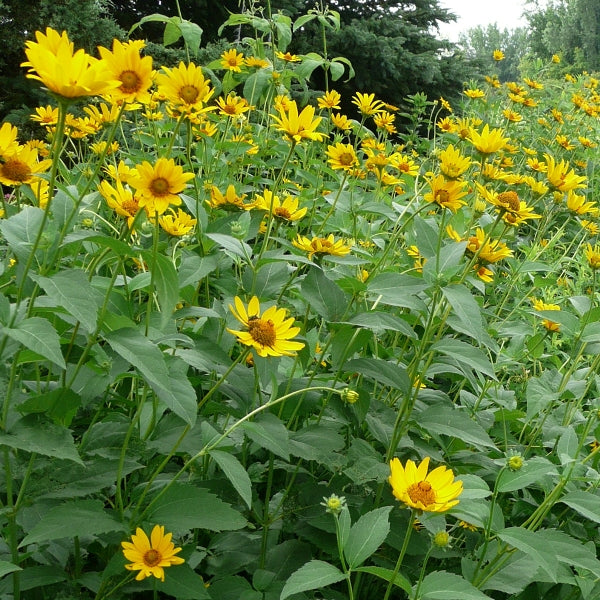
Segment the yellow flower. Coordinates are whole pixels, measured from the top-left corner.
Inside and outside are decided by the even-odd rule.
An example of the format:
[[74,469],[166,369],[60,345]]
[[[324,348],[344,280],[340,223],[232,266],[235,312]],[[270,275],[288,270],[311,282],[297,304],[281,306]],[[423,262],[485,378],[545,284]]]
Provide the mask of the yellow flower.
[[275,56],[276,54],[276,57],[287,62],[299,62],[302,60],[301,59],[298,55],[294,55],[288,52],[284,53],[280,51],[276,51]]
[[252,68],[265,68],[270,66],[270,62],[268,60],[253,56],[244,58],[244,63],[247,67]]
[[594,142],[588,138],[583,136],[578,136],[578,140],[583,147],[588,148],[596,148],[598,144]]
[[598,235],[600,232],[600,227],[597,223],[588,220],[582,219],[580,222],[581,226],[592,235]]
[[[537,311],[560,311],[560,306],[555,304],[549,304],[545,303],[541,300],[537,299],[532,299],[533,308]],[[560,331],[560,324],[555,322],[548,319],[543,319],[542,324],[548,331],[552,332],[556,332]]]
[[573,190],[569,190],[566,203],[569,210],[579,215],[584,215],[588,214],[593,215],[597,215],[599,211],[598,205],[594,201],[586,202],[585,196],[576,194]]
[[87,114],[91,121],[93,121],[99,126],[115,122],[119,116],[120,108],[119,104],[115,103],[110,106],[103,102],[99,106],[91,105],[83,107],[84,112]]
[[50,166],[52,161],[48,158],[39,162],[37,149],[29,145],[18,146],[10,152],[6,152],[1,156],[0,165],[0,183],[10,186],[18,186],[22,184],[30,184],[37,179],[39,174],[47,170]]
[[390,462],[391,473],[388,479],[394,496],[409,507],[428,512],[445,512],[459,503],[458,496],[463,492],[463,483],[459,480],[455,480],[453,471],[444,466],[440,466],[428,473],[430,459],[426,456],[418,466],[411,460],[407,460],[404,467],[398,458],[393,458]]
[[499,193],[489,190],[477,182],[476,186],[480,194],[489,202],[495,206],[505,222],[510,225],[517,226],[529,219],[538,219],[542,216],[533,212],[533,208],[527,206],[526,202],[520,200],[517,193],[512,190]]
[[298,208],[299,202],[298,197],[286,196],[282,202],[277,195],[273,196],[272,192],[267,189],[261,195],[257,194],[255,197],[254,207],[259,210],[263,210],[270,214],[274,217],[284,221],[296,221],[304,217],[307,211],[307,207]]
[[192,218],[191,216],[180,209],[179,208],[176,214],[171,208],[170,213],[159,218],[159,224],[164,231],[173,236],[181,237],[192,231],[198,220]]
[[164,568],[184,563],[184,559],[175,555],[180,552],[182,548],[175,548],[171,540],[172,533],[164,534],[164,526],[155,525],[151,533],[150,540],[142,528],[137,528],[136,534],[131,536],[131,542],[121,542],[125,558],[133,562],[125,565],[126,569],[139,571],[136,576],[136,580],[141,580],[152,575],[164,582]]
[[225,99],[221,97],[216,100],[216,102],[220,109],[220,114],[232,117],[240,115],[250,110],[252,108],[245,99],[237,96],[234,92],[230,92]]
[[162,66],[163,73],[159,73],[156,77],[159,93],[178,110],[191,111],[201,111],[214,92],[209,81],[205,79],[201,68],[192,63],[186,65],[181,61],[178,67],[170,69]]
[[328,163],[333,170],[343,170],[348,172],[358,166],[359,162],[353,147],[351,144],[336,143],[335,145],[329,145],[326,153],[329,158]]
[[522,120],[522,116],[518,113],[510,109],[504,109],[502,112],[503,115],[508,121],[513,122],[519,122]]
[[561,61],[560,56],[557,54],[553,54],[552,58],[552,62],[556,64],[559,64]]
[[300,327],[294,326],[294,317],[287,318],[287,313],[285,309],[273,306],[261,313],[259,300],[256,296],[252,297],[246,308],[240,298],[236,296],[234,300],[235,306],[229,305],[231,311],[236,319],[246,327],[246,331],[239,331],[227,328],[228,332],[236,336],[241,343],[255,349],[261,357],[276,356],[293,356],[304,347],[303,343],[291,340],[300,332]]
[[187,182],[194,177],[194,173],[185,173],[182,167],[174,163],[173,159],[159,158],[153,166],[146,161],[136,167],[136,174],[131,178],[130,185],[139,191],[140,196],[139,205],[144,207],[151,217],[155,213],[162,215],[171,204],[177,206],[182,204],[178,194],[184,190]]
[[35,121],[46,127],[56,125],[58,122],[58,116],[59,112],[58,107],[53,107],[49,105],[43,107],[37,107],[35,110],[35,114],[31,114],[31,120]]
[[384,108],[383,102],[376,100],[374,93],[370,94],[357,92],[352,98],[352,103],[357,106],[361,113],[366,116],[370,116],[381,112]]
[[417,176],[419,172],[419,166],[409,157],[398,152],[394,152],[389,158],[389,164],[403,174],[413,177]]
[[137,214],[140,208],[139,197],[135,196],[129,188],[124,187],[123,183],[117,179],[114,187],[105,180],[101,181],[98,187],[98,191],[106,201],[108,206],[121,216],[126,217],[128,226],[131,229]]
[[131,178],[135,175],[135,169],[129,166],[121,159],[116,167],[112,164],[105,167],[104,170],[113,180],[118,180],[124,183],[128,183]]
[[453,112],[453,110],[450,104],[447,100],[442,97],[440,97],[440,103],[441,103],[443,108],[449,112]]
[[500,61],[504,60],[505,56],[503,52],[501,50],[497,49],[493,51],[493,59],[496,61]]
[[320,97],[317,100],[318,107],[324,109],[340,109],[340,105],[341,95],[335,90],[330,90]]
[[112,78],[120,82],[119,87],[111,91],[109,95],[113,102],[123,101],[130,102],[139,102],[147,105],[151,99],[149,90],[152,85],[155,73],[152,68],[152,56],[141,57],[140,52],[145,44],[141,39],[124,43],[114,39],[112,52],[103,46],[98,48],[100,54],[107,66]]
[[306,106],[299,114],[296,102],[293,100],[289,102],[289,109],[279,111],[279,116],[271,115],[277,124],[276,129],[285,133],[288,138],[295,143],[299,143],[304,139],[308,139],[320,141],[326,136],[316,131],[322,119],[321,117],[314,117],[314,106]]
[[586,188],[586,177],[576,175],[573,169],[569,170],[570,166],[568,162],[562,159],[558,164],[553,157],[547,154],[544,154],[546,162],[546,172],[547,178],[551,185],[560,191],[565,192],[579,188]]
[[317,237],[310,239],[304,236],[298,235],[296,239],[291,242],[293,246],[308,253],[308,258],[311,259],[315,254],[319,256],[327,255],[340,256],[346,256],[350,251],[352,246],[345,243],[342,239],[335,241],[334,234],[330,234],[327,238]]
[[439,156],[440,162],[440,169],[449,179],[456,179],[466,172],[470,166],[471,162],[469,158],[462,155],[459,150],[454,148],[455,147],[451,144],[441,152]]
[[74,46],[64,31],[60,34],[55,30],[48,27],[45,34],[39,31],[35,32],[36,40],[26,42],[25,54],[28,60],[20,64],[29,68],[27,77],[38,80],[49,90],[62,97],[71,99],[105,94],[118,87],[119,83],[108,70],[105,62],[94,58],[81,49],[74,52]]
[[576,146],[569,140],[567,136],[558,134],[555,138],[556,142],[565,149],[568,150],[573,150]]
[[352,121],[346,116],[340,113],[331,115],[331,120],[334,126],[344,132],[352,130]]
[[90,144],[90,149],[94,154],[101,155],[104,151],[108,155],[114,154],[119,148],[119,142],[115,140],[109,145],[104,140]]
[[475,89],[465,89],[464,94],[468,97],[472,99],[477,99],[486,97],[485,96],[485,92],[477,88]]
[[390,134],[396,133],[397,129],[393,124],[396,116],[387,111],[383,110],[377,114],[373,118],[374,122],[377,127],[386,131]]
[[595,270],[600,268],[600,246],[597,244],[593,246],[588,243],[585,248],[584,253],[590,267]]
[[38,202],[38,206],[43,209],[45,209],[47,205],[49,197],[49,182],[44,179],[36,179],[30,184],[30,188],[31,188]]
[[474,127],[470,127],[468,139],[478,151],[484,154],[490,154],[498,151],[504,148],[509,141],[509,138],[504,138],[504,131],[498,128],[490,129],[487,123],[480,134]]
[[238,53],[236,49],[231,49],[224,52],[221,56],[221,63],[222,67],[230,71],[237,72],[241,72],[241,68],[244,64],[244,57],[242,53]]
[[487,263],[494,263],[506,258],[511,257],[514,253],[505,244],[499,240],[493,240],[487,237],[483,229],[477,228],[475,236],[470,236],[467,240],[467,245],[466,250],[471,253],[476,254],[478,259]]
[[444,118],[439,120],[436,124],[438,128],[442,131],[450,133],[455,131],[455,125],[450,117],[446,117]]
[[431,191],[423,195],[426,201],[435,203],[444,208],[448,208],[451,212],[455,212],[467,203],[462,198],[468,194],[463,189],[468,183],[464,181],[448,180],[442,175],[438,175],[434,178],[428,180]]
[[249,203],[245,203],[246,194],[238,195],[233,184],[230,184],[227,188],[224,196],[214,184],[210,189],[210,200],[205,201],[213,208],[217,208],[222,207],[228,209],[233,209],[249,210],[255,207],[254,202]]

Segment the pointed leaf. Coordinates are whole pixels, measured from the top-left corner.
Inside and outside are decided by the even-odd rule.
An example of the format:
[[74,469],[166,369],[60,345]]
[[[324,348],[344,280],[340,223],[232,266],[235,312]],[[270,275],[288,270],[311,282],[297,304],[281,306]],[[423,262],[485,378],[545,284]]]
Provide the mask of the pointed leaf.
[[289,434],[287,429],[283,423],[274,415],[268,413],[260,415],[255,421],[246,421],[241,425],[249,438],[260,446],[289,461],[290,448],[289,447]]
[[489,600],[490,597],[477,589],[469,582],[462,577],[453,573],[442,571],[430,573],[423,579],[420,591],[420,600]]
[[216,450],[211,450],[210,455],[217,463],[241,497],[250,510],[252,501],[252,494],[251,481],[247,472],[235,456],[227,452]]
[[447,355],[470,369],[473,369],[495,380],[497,379],[495,374],[493,365],[481,350],[465,342],[455,339],[449,338],[445,338],[433,344],[432,349],[442,354]]
[[291,575],[284,586],[280,596],[280,600],[284,600],[290,596],[306,591],[320,588],[343,580],[346,576],[338,568],[326,562],[318,560],[311,560]]
[[336,283],[328,278],[320,268],[313,268],[302,282],[301,291],[303,296],[311,305],[314,310],[321,316],[330,321],[337,321],[341,319],[347,310],[348,304],[348,299],[346,295]]
[[179,299],[179,283],[177,271],[172,261],[164,255],[160,254],[155,255],[150,251],[145,251],[141,253],[148,265],[151,265],[153,272],[153,278],[161,314],[161,321],[163,325],[168,321],[172,314]]
[[6,328],[3,330],[8,336],[24,345],[28,349],[64,369],[66,366],[61,350],[60,343],[60,338],[56,330],[47,319],[39,317],[31,317],[22,321],[12,328]]
[[600,524],[600,497],[596,494],[592,492],[578,491],[573,491],[562,497],[559,501],[567,505],[584,517]]
[[347,361],[344,365],[344,370],[348,372],[356,372],[372,379],[377,382],[401,391],[405,392],[410,389],[410,382],[407,374],[405,368],[397,364],[380,359],[372,358],[360,358]]
[[350,569],[360,565],[379,548],[386,538],[390,530],[389,515],[392,507],[388,506],[373,510],[361,516],[357,522],[352,526],[345,545],[343,549]]

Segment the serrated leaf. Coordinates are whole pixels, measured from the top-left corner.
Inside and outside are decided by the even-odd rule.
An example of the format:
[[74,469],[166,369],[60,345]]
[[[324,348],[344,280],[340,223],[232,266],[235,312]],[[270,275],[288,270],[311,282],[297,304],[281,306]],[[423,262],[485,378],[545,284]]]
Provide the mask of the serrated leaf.
[[468,444],[472,444],[477,447],[487,447],[496,448],[493,441],[482,427],[472,419],[468,415],[465,410],[442,405],[434,405],[427,408],[416,416],[416,422],[427,431],[431,433],[447,435],[461,439]]
[[71,315],[80,322],[84,329],[91,333],[96,330],[98,312],[102,299],[101,295],[91,284],[83,270],[72,269],[58,272],[50,277],[31,275],[34,280],[42,287],[48,296],[59,306],[63,308]]
[[116,531],[126,531],[126,527],[118,520],[104,509],[101,500],[79,500],[66,503],[50,509],[25,537],[18,547],[23,547],[30,544],[65,538],[90,536]]
[[250,477],[242,465],[235,456],[227,452],[216,450],[211,450],[210,455],[223,471],[233,486],[240,495],[250,510],[252,501],[252,489]]
[[429,573],[423,580],[420,589],[420,600],[489,600],[490,597],[483,593],[462,577],[458,575],[444,571]]
[[360,565],[379,548],[386,538],[390,530],[389,515],[392,507],[388,506],[373,510],[361,516],[357,522],[351,527],[349,535],[343,550],[349,565],[351,569]]
[[387,305],[418,309],[424,306],[423,302],[415,296],[426,289],[430,286],[420,278],[404,274],[386,272],[375,276],[367,280],[367,286],[369,298],[380,302]]
[[487,336],[485,329],[480,307],[473,295],[465,285],[451,285],[442,288],[442,292],[453,311],[458,317],[464,326],[476,340],[482,343]]
[[47,360],[52,362],[61,368],[67,368],[62,354],[60,344],[60,338],[56,330],[47,319],[39,317],[31,317],[22,321],[12,328],[4,328],[3,332],[13,339],[19,342],[28,349]]
[[551,546],[547,546],[543,539],[538,533],[518,527],[510,527],[496,533],[501,540],[528,555],[534,565],[538,566],[547,573],[551,581],[556,582],[556,574],[558,567],[558,560]]
[[326,562],[318,560],[311,560],[291,575],[286,582],[280,596],[280,600],[284,600],[290,596],[306,591],[321,588],[343,580],[346,576],[338,568]]
[[313,268],[301,283],[301,291],[303,296],[316,312],[321,316],[330,321],[337,321],[341,319],[347,310],[348,304],[348,299],[346,295],[336,283],[326,277],[322,270],[318,268]]
[[445,338],[433,344],[431,349],[450,357],[469,368],[477,371],[495,380],[497,380],[493,366],[487,357],[480,349],[460,340],[449,338]]
[[592,492],[578,491],[574,491],[568,493],[559,500],[586,518],[600,524],[600,497],[596,494]]
[[241,514],[204,488],[195,487],[188,485],[174,484],[158,499],[151,509],[149,518],[155,522],[163,524],[168,530],[181,531],[196,529],[206,529],[212,531],[221,531],[241,529],[246,525],[246,521]]
[[17,258],[22,261],[26,261],[30,254],[36,239],[44,218],[44,211],[37,207],[28,206],[24,206],[18,213],[7,219],[3,219],[0,223],[0,231],[5,238],[8,245]]
[[289,447],[289,434],[287,429],[283,423],[274,415],[268,413],[260,415],[255,421],[245,421],[242,425],[242,427],[249,438],[260,446],[289,461],[290,448]]
[[165,582],[157,582],[157,590],[180,600],[198,600],[211,599],[202,577],[196,573],[185,563],[180,565],[176,565],[166,571]]
[[505,492],[513,491],[524,488],[534,483],[538,482],[544,477],[548,475],[557,475],[556,467],[549,461],[542,457],[535,457],[524,462],[523,466],[517,471],[505,470],[502,475],[498,484],[498,492]]

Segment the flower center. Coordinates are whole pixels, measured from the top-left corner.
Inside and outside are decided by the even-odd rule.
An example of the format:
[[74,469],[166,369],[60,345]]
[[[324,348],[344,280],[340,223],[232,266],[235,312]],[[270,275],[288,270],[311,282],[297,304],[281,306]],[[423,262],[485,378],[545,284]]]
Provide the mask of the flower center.
[[517,212],[520,208],[520,202],[517,193],[513,191],[508,191],[506,192],[502,192],[498,194],[498,201],[507,206],[511,210]]
[[248,329],[251,336],[254,340],[263,346],[273,347],[277,338],[275,328],[273,322],[270,320],[265,320],[255,317],[250,317],[248,324]]
[[137,199],[127,200],[123,201],[121,205],[123,210],[132,216],[135,216],[139,209],[139,205]]
[[287,208],[283,207],[279,207],[274,210],[274,215],[283,219],[290,220],[291,218],[291,214],[289,210]]
[[153,180],[150,185],[150,189],[155,196],[165,196],[169,194],[169,182],[164,178],[160,177]]
[[1,172],[4,177],[12,181],[21,183],[27,181],[31,174],[31,169],[27,164],[17,159],[9,159],[0,166]]
[[316,241],[317,252],[321,252],[326,253],[333,247],[333,244],[326,238],[318,238]]
[[450,195],[448,191],[444,189],[441,189],[436,191],[434,196],[436,203],[437,201],[440,205],[441,204],[447,203],[450,199]]
[[339,162],[343,165],[348,166],[352,165],[354,160],[354,156],[350,153],[348,152],[344,152],[340,154],[339,158]]
[[122,84],[119,89],[123,92],[128,93],[132,93],[136,92],[140,89],[141,85],[141,80],[137,74],[134,71],[128,70],[122,72],[119,77]]
[[237,58],[235,57],[230,57],[228,60],[228,64],[233,67],[237,67],[238,65]]
[[182,87],[179,91],[179,97],[186,103],[191,104],[195,103],[199,95],[199,90],[195,86],[187,85]]
[[229,115],[236,115],[237,113],[237,105],[233,104],[225,104],[222,111]]
[[149,549],[151,550],[146,551],[143,557],[143,561],[146,566],[150,567],[154,567],[158,565],[162,560],[162,555],[158,551],[154,549]]
[[436,503],[436,495],[430,483],[426,481],[421,481],[412,485],[406,490],[412,502],[416,503],[420,502],[425,506],[429,506]]

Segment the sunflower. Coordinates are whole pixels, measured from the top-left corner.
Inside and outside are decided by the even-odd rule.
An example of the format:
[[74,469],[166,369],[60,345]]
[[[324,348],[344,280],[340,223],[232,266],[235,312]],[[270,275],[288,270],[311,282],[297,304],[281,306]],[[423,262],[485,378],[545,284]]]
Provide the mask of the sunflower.
[[291,54],[290,52],[286,52],[284,53],[280,51],[276,51],[275,53],[276,57],[287,62],[299,62],[301,61],[301,57],[297,55]]
[[126,217],[128,226],[131,229],[137,214],[140,208],[139,197],[134,195],[132,191],[124,186],[121,180],[117,179],[114,187],[104,180],[99,183],[98,190],[106,202],[108,206],[121,216]]
[[177,194],[183,191],[187,181],[194,178],[194,174],[184,172],[182,167],[175,164],[174,159],[159,158],[153,166],[147,160],[135,167],[136,172],[130,181],[130,185],[139,191],[140,197],[140,206],[145,208],[150,216],[156,213],[163,214],[171,204],[177,206],[181,204],[181,200]]
[[468,97],[472,99],[476,99],[485,98],[485,92],[480,89],[476,88],[474,89],[466,89],[463,93]]
[[119,116],[120,110],[120,106],[116,103],[109,106],[103,102],[98,105],[99,106],[91,105],[83,107],[83,111],[87,114],[89,118],[100,126],[115,122]]
[[498,193],[489,190],[480,184],[476,183],[477,190],[483,198],[495,206],[498,212],[502,215],[502,219],[508,224],[513,226],[517,226],[529,219],[538,219],[542,216],[533,212],[534,209],[528,206],[526,202],[520,200],[518,194],[512,190]]
[[287,195],[282,202],[277,195],[273,196],[272,192],[267,189],[260,195],[255,195],[254,208],[265,211],[271,214],[276,218],[288,222],[299,220],[306,215],[307,207],[298,208],[299,202],[298,198]]
[[593,215],[598,215],[599,209],[595,201],[591,201],[587,202],[585,196],[576,194],[573,190],[569,190],[566,203],[569,210],[579,215],[584,215],[588,214]]
[[414,160],[405,155],[398,152],[396,152],[389,156],[389,164],[403,174],[413,177],[417,176],[419,172],[419,167]]
[[276,129],[283,132],[293,142],[298,143],[304,139],[308,139],[320,141],[325,137],[325,134],[315,131],[321,122],[322,117],[314,117],[315,110],[313,106],[306,106],[299,114],[296,102],[293,100],[289,102],[289,108],[285,110],[279,110],[279,116],[271,115],[277,124]]
[[172,69],[162,66],[163,73],[157,74],[156,79],[158,90],[172,106],[178,110],[190,112],[207,110],[204,107],[214,92],[209,81],[205,79],[201,68],[192,63],[186,65],[181,61],[178,66]]
[[465,181],[449,180],[443,175],[437,175],[434,179],[430,179],[429,183],[431,191],[423,195],[426,201],[433,202],[444,208],[446,208],[455,213],[459,209],[467,203],[462,198],[468,194],[462,189],[468,184]]
[[586,187],[586,177],[576,175],[575,171],[572,169],[567,161],[563,160],[557,163],[553,157],[545,153],[544,156],[546,163],[546,175],[549,182],[553,187],[562,192]]
[[352,103],[355,104],[361,113],[366,116],[370,116],[378,113],[385,109],[382,101],[376,100],[374,93],[370,94],[357,92],[352,98]]
[[56,125],[58,121],[59,112],[58,107],[53,107],[50,105],[43,107],[37,107],[35,110],[35,114],[30,115],[31,120],[37,122],[46,127]]
[[377,114],[373,118],[374,122],[377,127],[386,131],[387,133],[392,134],[397,132],[397,130],[393,123],[395,121],[395,117],[396,116],[387,111],[383,110]]
[[222,115],[232,117],[238,116],[250,110],[252,108],[245,99],[237,96],[234,92],[230,92],[225,99],[221,97],[216,100],[216,102],[220,110],[219,113]]
[[[546,303],[541,300],[537,299],[532,299],[533,308],[537,311],[557,311],[561,310],[559,305],[556,304]],[[560,324],[550,320],[551,319],[542,319],[542,325],[550,332],[556,332],[560,331]]]
[[120,160],[117,166],[110,164],[104,167],[104,171],[114,180],[118,180],[124,183],[128,183],[135,174],[135,169],[129,166],[122,160]]
[[137,570],[136,580],[141,580],[152,575],[164,582],[164,567],[181,564],[185,562],[183,558],[175,556],[182,548],[175,548],[171,540],[172,533],[164,534],[164,526],[155,525],[151,533],[150,540],[141,528],[136,528],[136,534],[131,536],[131,542],[121,542],[125,559],[132,561],[130,565],[126,563],[125,568],[129,570]]
[[487,123],[480,134],[474,127],[470,127],[469,130],[468,139],[479,152],[483,154],[490,154],[498,151],[504,148],[509,141],[509,139],[504,136],[504,130],[497,128],[490,129]]
[[250,210],[255,206],[254,202],[245,203],[246,194],[238,195],[233,184],[229,184],[224,195],[214,184],[210,189],[210,200],[205,201],[213,208],[218,208],[220,207],[228,209]]
[[260,69],[262,68],[266,68],[270,66],[270,62],[265,59],[253,56],[244,58],[244,63],[247,67],[252,68],[256,68]]
[[48,26],[45,34],[39,31],[35,33],[36,41],[27,41],[25,52],[28,60],[20,64],[30,69],[26,77],[39,80],[49,90],[62,97],[71,99],[105,94],[118,87],[119,83],[109,71],[105,62],[94,58],[81,49],[74,52],[74,46],[64,31],[60,34]]
[[346,116],[340,113],[336,113],[331,115],[331,121],[336,128],[344,132],[352,130],[352,121]]
[[351,249],[351,245],[349,245],[342,240],[335,241],[334,235],[330,234],[327,238],[317,237],[310,239],[304,236],[298,235],[296,240],[291,241],[293,246],[308,253],[309,260],[316,254],[320,256],[326,255],[341,256],[347,255]]
[[114,39],[112,52],[102,46],[98,48],[100,55],[107,65],[112,77],[120,82],[120,86],[108,94],[113,102],[125,101],[130,103],[137,102],[148,104],[152,98],[149,90],[152,85],[155,73],[152,68],[152,56],[141,57],[140,52],[146,44],[141,39],[124,43]]
[[234,300],[235,306],[229,305],[231,311],[236,319],[246,327],[246,331],[239,331],[227,328],[228,332],[236,336],[240,342],[255,349],[261,357],[276,356],[292,356],[304,347],[303,343],[291,340],[300,332],[300,327],[294,326],[294,317],[287,318],[287,313],[285,309],[273,306],[261,313],[259,300],[256,296],[252,297],[246,308],[240,298],[236,296]]
[[493,51],[493,60],[496,61],[500,61],[504,60],[505,56],[503,52],[501,50],[497,49]]
[[179,237],[183,236],[192,231],[198,220],[192,218],[191,216],[180,209],[179,208],[176,214],[174,210],[170,209],[170,214],[164,215],[159,218],[159,225],[164,231],[170,235]]
[[463,156],[457,148],[456,148],[451,144],[441,152],[439,156],[440,162],[440,169],[445,176],[451,179],[455,179],[459,177],[467,171],[471,164],[471,160],[467,157]]
[[417,468],[413,460],[407,460],[404,467],[398,458],[393,458],[390,463],[391,473],[388,480],[392,488],[393,495],[409,507],[428,512],[445,512],[459,503],[458,496],[463,492],[463,483],[459,480],[455,480],[453,471],[441,465],[428,474],[429,457],[425,457]]
[[584,254],[590,267],[594,270],[600,269],[600,246],[597,244],[593,246],[589,243],[585,247]]
[[2,158],[17,151],[19,147],[17,140],[18,134],[18,129],[14,126],[7,122],[4,122],[0,128],[0,158]]
[[326,153],[329,158],[328,163],[331,168],[335,170],[343,170],[348,172],[358,166],[359,162],[354,149],[351,144],[336,143],[335,145],[329,145]]
[[50,159],[38,160],[38,152],[36,148],[27,145],[19,146],[11,153],[4,153],[0,162],[0,183],[10,186],[18,186],[22,184],[31,184],[37,177],[41,173],[47,170],[50,166],[52,162]]
[[244,66],[244,56],[242,53],[238,53],[236,49],[231,49],[224,52],[221,56],[221,65],[223,68],[233,72],[241,72],[241,67]]
[[317,100],[318,107],[324,109],[340,109],[340,103],[341,97],[340,93],[335,90],[330,90],[320,97]]

